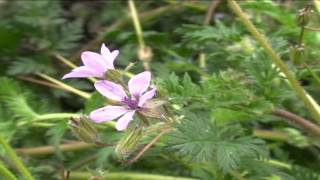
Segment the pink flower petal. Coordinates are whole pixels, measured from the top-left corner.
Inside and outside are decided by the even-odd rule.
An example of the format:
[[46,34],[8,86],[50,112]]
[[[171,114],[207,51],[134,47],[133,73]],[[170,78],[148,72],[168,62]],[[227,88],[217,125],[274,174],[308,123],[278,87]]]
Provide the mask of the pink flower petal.
[[151,78],[151,73],[148,71],[146,71],[136,75],[129,80],[128,85],[129,90],[132,95],[140,95],[147,90],[150,84]]
[[117,121],[116,128],[118,131],[122,131],[126,129],[127,128],[129,123],[133,120],[133,116],[135,113],[135,111],[130,111],[125,114]]
[[105,122],[106,121],[110,121],[115,119],[128,112],[128,109],[122,106],[106,106],[102,108],[100,108],[95,110],[90,113],[90,118],[97,123]]
[[153,89],[149,91],[148,91],[140,97],[138,105],[140,107],[142,107],[144,103],[148,100],[149,100],[154,97],[156,93],[156,89],[155,88]]
[[92,69],[93,69],[98,72],[103,72],[104,74],[107,70],[108,69],[112,68],[111,67],[110,65],[106,63],[101,55],[97,53],[88,51],[86,51],[81,54],[81,58],[84,65]]
[[127,97],[127,96],[122,86],[110,81],[104,80],[100,81],[99,81],[94,84],[96,90],[106,97],[112,100],[119,101],[123,100],[123,98]]
[[65,75],[64,75],[62,79],[71,78],[76,78],[93,77],[102,77],[103,75],[103,73],[96,72],[96,71],[85,66],[82,66],[78,67],[74,69],[69,73]]
[[115,60],[119,53],[119,51],[117,50],[115,50],[111,52],[105,45],[106,44],[102,44],[101,49],[101,54],[108,65],[113,67],[112,69],[114,69],[114,60]]

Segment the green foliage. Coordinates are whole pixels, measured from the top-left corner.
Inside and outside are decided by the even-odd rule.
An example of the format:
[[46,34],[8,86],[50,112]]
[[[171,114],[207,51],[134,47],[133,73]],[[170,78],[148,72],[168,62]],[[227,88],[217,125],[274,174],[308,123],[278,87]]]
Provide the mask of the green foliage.
[[33,59],[29,58],[18,58],[18,60],[14,61],[8,69],[8,71],[7,71],[9,75],[22,75],[35,73],[44,72],[46,71],[50,73],[55,72],[52,70],[48,69],[48,65],[42,64],[35,61],[36,58]]
[[48,142],[53,145],[56,151],[56,152],[60,158],[63,158],[63,155],[60,149],[59,150],[59,145],[61,142],[61,141],[65,134],[68,129],[68,125],[66,121],[64,121],[57,123],[57,124],[46,132],[46,135],[49,137]]
[[240,32],[236,28],[235,26],[229,27],[226,26],[226,25],[219,21],[217,21],[215,27],[209,26],[189,25],[185,25],[180,28],[177,29],[177,33],[182,34],[185,41],[186,41],[193,44],[194,43],[201,43],[217,41],[221,41],[226,42],[225,40],[231,41],[235,41],[239,40],[240,36]]
[[4,105],[9,109],[13,115],[13,117],[17,118],[21,120],[30,120],[36,117],[37,117],[38,114],[32,109],[28,103],[28,100],[25,91],[25,95],[18,91],[19,86],[11,80],[7,78],[2,78],[1,77],[0,82],[2,85],[0,89],[0,96],[3,101]]
[[293,166],[292,169],[292,175],[297,179],[303,179],[314,180],[318,180],[320,179],[320,175],[319,172],[314,171],[301,166]]
[[177,130],[171,135],[172,139],[170,141],[168,146],[176,151],[181,156],[185,157],[192,162],[209,162],[216,161],[219,168],[225,172],[229,172],[236,169],[241,165],[242,159],[251,159],[266,158],[266,153],[263,147],[263,141],[245,135],[242,128],[232,125],[218,125],[206,118],[200,118],[190,114],[185,114],[186,117],[183,119],[181,123],[176,126]]
[[65,52],[69,52],[77,47],[78,47],[78,42],[81,40],[83,31],[82,30],[82,22],[80,21],[75,21],[69,23],[64,26],[60,27],[62,28],[57,31],[53,33],[56,33],[52,35],[52,39],[51,41],[52,43],[50,49],[55,52],[60,52],[64,55],[65,55],[69,54]]
[[[200,86],[192,82],[190,77],[186,74],[181,81],[177,76],[173,74],[160,83],[161,90],[164,90],[174,104],[175,102],[180,106],[185,106],[185,108],[198,109],[206,109],[212,111],[214,116],[218,122],[221,121],[236,120],[237,118],[244,119],[250,119],[262,114],[270,112],[273,108],[273,104],[269,101],[256,95],[250,88],[251,85],[253,87],[243,74],[232,70],[227,70],[229,71],[221,72],[217,75],[212,75],[201,82]],[[222,117],[218,114],[232,112],[233,114],[228,117]]]

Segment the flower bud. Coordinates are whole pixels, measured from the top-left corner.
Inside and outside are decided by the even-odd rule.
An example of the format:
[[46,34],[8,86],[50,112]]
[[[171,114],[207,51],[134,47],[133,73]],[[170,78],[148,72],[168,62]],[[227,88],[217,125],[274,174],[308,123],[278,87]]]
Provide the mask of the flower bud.
[[81,140],[88,143],[94,143],[99,142],[98,132],[97,131],[93,124],[93,122],[86,116],[82,116],[78,118],[71,118],[70,122],[69,120],[69,125],[74,135],[78,137]]
[[161,118],[163,116],[164,112],[162,105],[163,105],[167,102],[166,101],[157,99],[155,99],[147,101],[141,109],[140,113],[145,116],[147,117],[156,118]]
[[128,130],[128,132],[118,143],[115,148],[115,152],[118,158],[122,160],[124,160],[128,158],[133,152],[135,152],[138,147],[140,141],[143,135],[143,131],[142,127],[135,127],[135,128]]
[[153,57],[153,53],[151,48],[146,46],[147,47],[141,48],[139,50],[138,55],[140,60],[144,62],[148,62],[151,61],[152,57]]
[[308,23],[310,19],[312,11],[311,7],[313,6],[310,4],[307,5],[307,6],[300,10],[299,11],[297,17],[297,22],[299,26],[306,26]]

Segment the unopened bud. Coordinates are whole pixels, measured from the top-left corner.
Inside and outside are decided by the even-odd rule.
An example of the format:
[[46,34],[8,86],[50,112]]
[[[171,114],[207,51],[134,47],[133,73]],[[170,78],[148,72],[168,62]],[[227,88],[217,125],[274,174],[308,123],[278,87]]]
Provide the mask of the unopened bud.
[[310,19],[311,15],[312,11],[313,12],[311,8],[313,7],[311,6],[313,5],[309,4],[307,6],[300,10],[299,11],[297,17],[297,22],[299,26],[306,26],[308,23]]
[[98,132],[94,126],[93,122],[86,116],[82,116],[78,118],[71,118],[70,122],[69,120],[69,125],[74,135],[80,139],[81,140],[88,143],[94,143],[99,142]]
[[166,101],[157,99],[147,101],[144,105],[145,106],[141,108],[140,113],[145,116],[147,117],[156,118],[162,118],[164,111],[162,106],[166,103]]
[[147,47],[140,48],[138,53],[139,57],[140,60],[144,62],[148,62],[151,61],[152,57],[153,57],[153,53],[151,48],[146,46]]
[[140,141],[143,135],[143,131],[142,127],[135,127],[137,128],[130,129],[126,135],[119,141],[115,148],[115,152],[118,158],[124,160],[128,158],[134,152],[135,152],[138,147]]

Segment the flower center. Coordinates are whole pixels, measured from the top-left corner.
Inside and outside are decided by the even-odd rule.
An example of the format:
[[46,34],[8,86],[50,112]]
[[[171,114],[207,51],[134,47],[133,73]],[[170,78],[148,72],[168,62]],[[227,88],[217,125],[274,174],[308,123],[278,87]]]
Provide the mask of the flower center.
[[131,97],[126,97],[121,101],[126,104],[127,104],[130,109],[137,109],[138,107],[139,100],[139,96],[135,96]]

